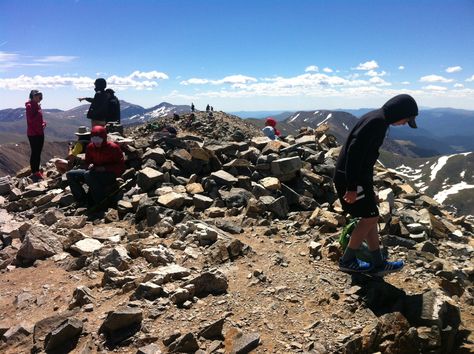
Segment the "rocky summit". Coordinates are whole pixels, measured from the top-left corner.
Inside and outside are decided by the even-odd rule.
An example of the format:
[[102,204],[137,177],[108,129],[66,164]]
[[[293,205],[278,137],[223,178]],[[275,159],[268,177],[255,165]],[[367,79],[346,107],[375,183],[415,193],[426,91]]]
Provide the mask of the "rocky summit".
[[[380,238],[390,257],[404,260],[406,265],[402,272],[381,279],[362,275],[352,276],[339,272],[337,262],[341,254],[337,238],[346,223],[331,180],[340,148],[323,123],[317,129],[301,128],[298,134],[275,142],[261,136],[259,129],[223,112],[198,112],[162,118],[147,124],[126,129],[124,136],[113,132],[109,137],[122,146],[127,166],[111,207],[100,217],[91,218],[85,209],[76,209],[66,180],[48,162],[44,181],[32,183],[26,171],[0,180],[0,233],[3,245],[0,254],[0,352],[5,353],[56,352],[93,353],[346,353],[466,353],[474,351],[473,223],[451,212],[419,191],[394,172],[377,165],[374,181],[380,201]],[[179,132],[176,136],[162,130],[171,125]]]

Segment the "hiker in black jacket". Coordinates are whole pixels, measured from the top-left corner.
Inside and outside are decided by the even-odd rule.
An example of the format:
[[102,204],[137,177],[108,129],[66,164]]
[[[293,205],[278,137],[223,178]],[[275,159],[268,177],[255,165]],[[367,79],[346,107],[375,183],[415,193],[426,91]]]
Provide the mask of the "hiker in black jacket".
[[109,88],[105,90],[106,94],[107,94],[108,104],[108,115],[106,118],[106,122],[109,123],[116,123],[120,124],[121,120],[120,104],[119,100],[115,95],[115,91]]
[[[373,168],[379,156],[379,151],[390,125],[403,125],[407,124],[412,128],[417,128],[415,118],[418,114],[418,108],[414,99],[405,93],[394,97],[384,104],[382,108],[369,112],[361,117],[350,133],[340,153],[336,166],[334,181],[336,189],[344,211],[355,217],[361,218],[351,235],[349,244],[339,263],[340,270],[347,272],[366,272],[376,275],[382,275],[401,270],[403,266],[403,261],[389,262],[383,259],[380,251],[377,224],[379,215],[376,196],[373,187]],[[372,258],[372,263],[362,262],[356,258],[356,251],[362,243],[366,239]]]
[[95,93],[94,98],[84,97],[77,99],[81,102],[84,100],[91,103],[91,104],[87,113],[87,118],[91,120],[91,128],[97,125],[104,126],[106,125],[106,121],[108,114],[108,105],[109,105],[107,92],[106,94],[105,90],[107,85],[106,80],[102,78],[97,78],[94,83],[95,89],[94,87]]

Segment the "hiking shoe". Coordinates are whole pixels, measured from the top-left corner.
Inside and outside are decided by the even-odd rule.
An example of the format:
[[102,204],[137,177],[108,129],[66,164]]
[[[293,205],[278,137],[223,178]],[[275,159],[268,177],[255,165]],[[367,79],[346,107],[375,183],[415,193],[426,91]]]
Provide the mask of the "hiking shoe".
[[352,261],[346,262],[342,261],[342,259],[339,260],[339,270],[340,270],[347,273],[361,273],[370,271],[372,268],[371,264],[360,260],[356,258],[355,257]]
[[374,267],[370,272],[371,275],[380,276],[384,276],[384,275],[396,272],[401,271],[404,266],[404,262],[400,260],[396,261],[392,261],[394,262],[386,261],[385,260],[384,264],[378,267]]

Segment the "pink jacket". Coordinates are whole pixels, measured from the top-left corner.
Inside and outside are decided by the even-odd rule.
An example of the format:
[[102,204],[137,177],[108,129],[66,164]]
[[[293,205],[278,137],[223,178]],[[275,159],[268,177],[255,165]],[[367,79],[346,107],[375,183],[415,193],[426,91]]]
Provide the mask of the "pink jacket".
[[45,122],[43,121],[43,117],[41,107],[34,101],[29,101],[25,103],[26,110],[27,126],[27,136],[37,136],[44,135]]

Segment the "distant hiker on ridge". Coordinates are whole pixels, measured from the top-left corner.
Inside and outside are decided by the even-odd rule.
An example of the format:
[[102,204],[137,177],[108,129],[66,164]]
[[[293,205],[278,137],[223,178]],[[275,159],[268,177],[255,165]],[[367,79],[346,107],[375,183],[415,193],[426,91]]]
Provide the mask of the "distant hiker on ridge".
[[87,97],[82,97],[77,99],[81,102],[84,100],[91,103],[91,104],[87,113],[87,118],[91,120],[91,126],[93,127],[97,125],[105,126],[108,115],[108,97],[105,91],[107,85],[106,80],[102,78],[97,78],[94,83],[95,88],[94,89],[96,93],[93,98]]
[[193,102],[191,105],[191,112],[194,112],[195,111],[195,107]]
[[208,103],[206,107],[206,112],[209,112],[210,110],[210,106]]
[[35,182],[44,178],[40,169],[41,155],[44,143],[44,130],[46,126],[46,122],[44,121],[40,103],[42,100],[43,96],[41,92],[37,90],[31,90],[29,96],[29,100],[25,103],[27,124],[27,134],[31,149],[30,164],[32,178]]
[[272,140],[278,140],[278,138],[281,134],[279,130],[275,128],[277,123],[275,119],[271,117],[268,117],[265,122],[265,126],[262,130],[263,134]]
[[[334,182],[343,210],[355,217],[361,218],[350,237],[349,243],[342,258],[339,262],[339,270],[350,273],[361,272],[381,276],[393,272],[400,271],[404,266],[403,261],[390,262],[383,259],[379,246],[379,240],[377,226],[379,215],[376,197],[373,186],[373,169],[379,155],[379,151],[390,125],[396,126],[408,124],[412,128],[417,128],[415,118],[418,114],[418,107],[416,102],[410,95],[402,94],[394,97],[388,101],[379,109],[367,113],[361,117],[355,126],[350,132],[346,141],[341,150],[336,166]],[[366,239],[373,263],[364,262],[356,258],[356,252],[362,243]]]

